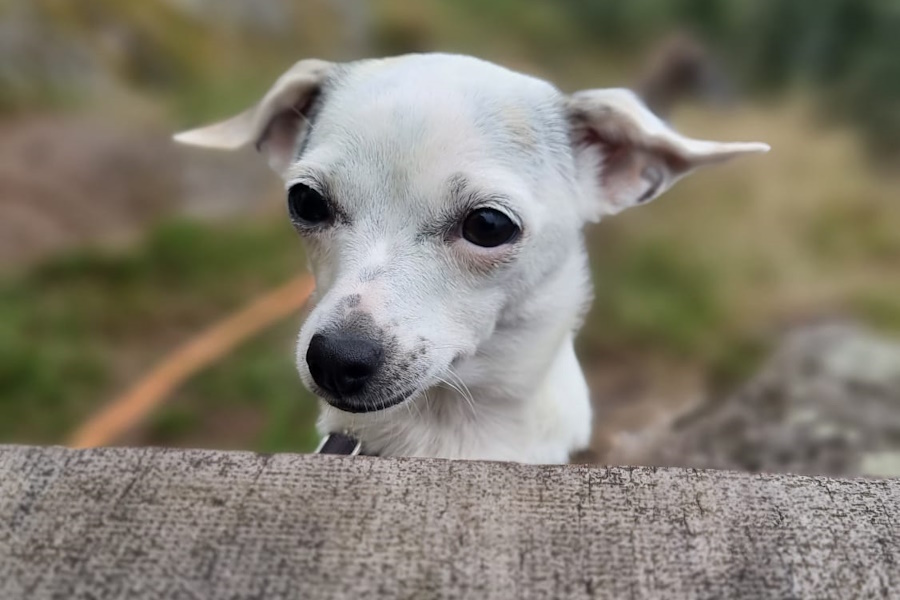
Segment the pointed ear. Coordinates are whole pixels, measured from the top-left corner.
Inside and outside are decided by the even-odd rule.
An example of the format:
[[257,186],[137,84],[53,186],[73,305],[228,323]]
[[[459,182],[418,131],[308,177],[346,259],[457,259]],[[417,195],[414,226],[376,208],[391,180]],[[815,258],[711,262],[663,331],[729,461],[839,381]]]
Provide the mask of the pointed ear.
[[568,117],[579,182],[592,204],[588,218],[595,221],[608,214],[615,214],[627,208],[648,202],[668,189],[679,179],[699,166],[718,163],[743,154],[766,152],[770,147],[764,143],[720,142],[696,140],[680,135],[652,113],[633,92],[623,89],[598,89],[575,93],[568,100]]
[[308,59],[297,63],[280,77],[256,105],[227,120],[176,134],[173,139],[180,143],[210,148],[233,150],[251,144],[267,156],[268,162],[274,170],[281,172],[290,164],[296,149],[309,130],[307,115],[318,95],[322,84],[333,64],[315,59]]

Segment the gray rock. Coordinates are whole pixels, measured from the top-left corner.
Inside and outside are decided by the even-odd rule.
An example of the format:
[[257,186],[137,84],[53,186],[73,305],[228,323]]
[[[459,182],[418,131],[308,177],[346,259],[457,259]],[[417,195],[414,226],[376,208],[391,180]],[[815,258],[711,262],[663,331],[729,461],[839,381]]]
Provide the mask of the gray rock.
[[666,431],[651,431],[624,441],[614,453],[614,458],[634,463],[846,476],[900,476],[900,344],[848,325],[828,325],[800,331],[790,335],[757,377],[736,393],[718,402],[712,402],[673,423]]

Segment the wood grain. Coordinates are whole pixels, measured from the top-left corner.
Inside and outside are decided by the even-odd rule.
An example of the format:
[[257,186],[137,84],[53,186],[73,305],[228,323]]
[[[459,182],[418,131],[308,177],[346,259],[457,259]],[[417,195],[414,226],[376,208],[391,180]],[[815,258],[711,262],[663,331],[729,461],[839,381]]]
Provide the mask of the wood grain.
[[675,469],[536,466],[498,463],[110,448],[79,451],[58,448],[0,447],[0,598],[714,598],[807,598],[898,597],[900,576],[900,480],[852,480]]

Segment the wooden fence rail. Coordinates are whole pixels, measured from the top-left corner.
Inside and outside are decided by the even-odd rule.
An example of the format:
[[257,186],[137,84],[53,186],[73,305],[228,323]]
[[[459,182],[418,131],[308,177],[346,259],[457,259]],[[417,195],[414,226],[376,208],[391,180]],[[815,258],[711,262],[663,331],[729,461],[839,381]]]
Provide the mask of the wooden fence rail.
[[676,469],[539,466],[482,462],[285,455],[152,449],[69,449],[0,446],[0,598],[533,598],[759,598],[898,597],[900,593],[900,480],[850,480]]

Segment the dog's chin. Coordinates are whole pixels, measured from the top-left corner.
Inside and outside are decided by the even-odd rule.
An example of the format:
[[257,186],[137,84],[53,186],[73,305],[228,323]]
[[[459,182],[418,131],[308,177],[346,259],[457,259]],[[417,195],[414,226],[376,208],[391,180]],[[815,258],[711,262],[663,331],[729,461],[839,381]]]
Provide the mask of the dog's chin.
[[386,399],[348,398],[336,398],[320,395],[319,397],[332,407],[343,412],[357,414],[377,412],[389,409],[393,407],[398,406],[409,400],[414,395],[411,393],[405,393],[396,395]]

